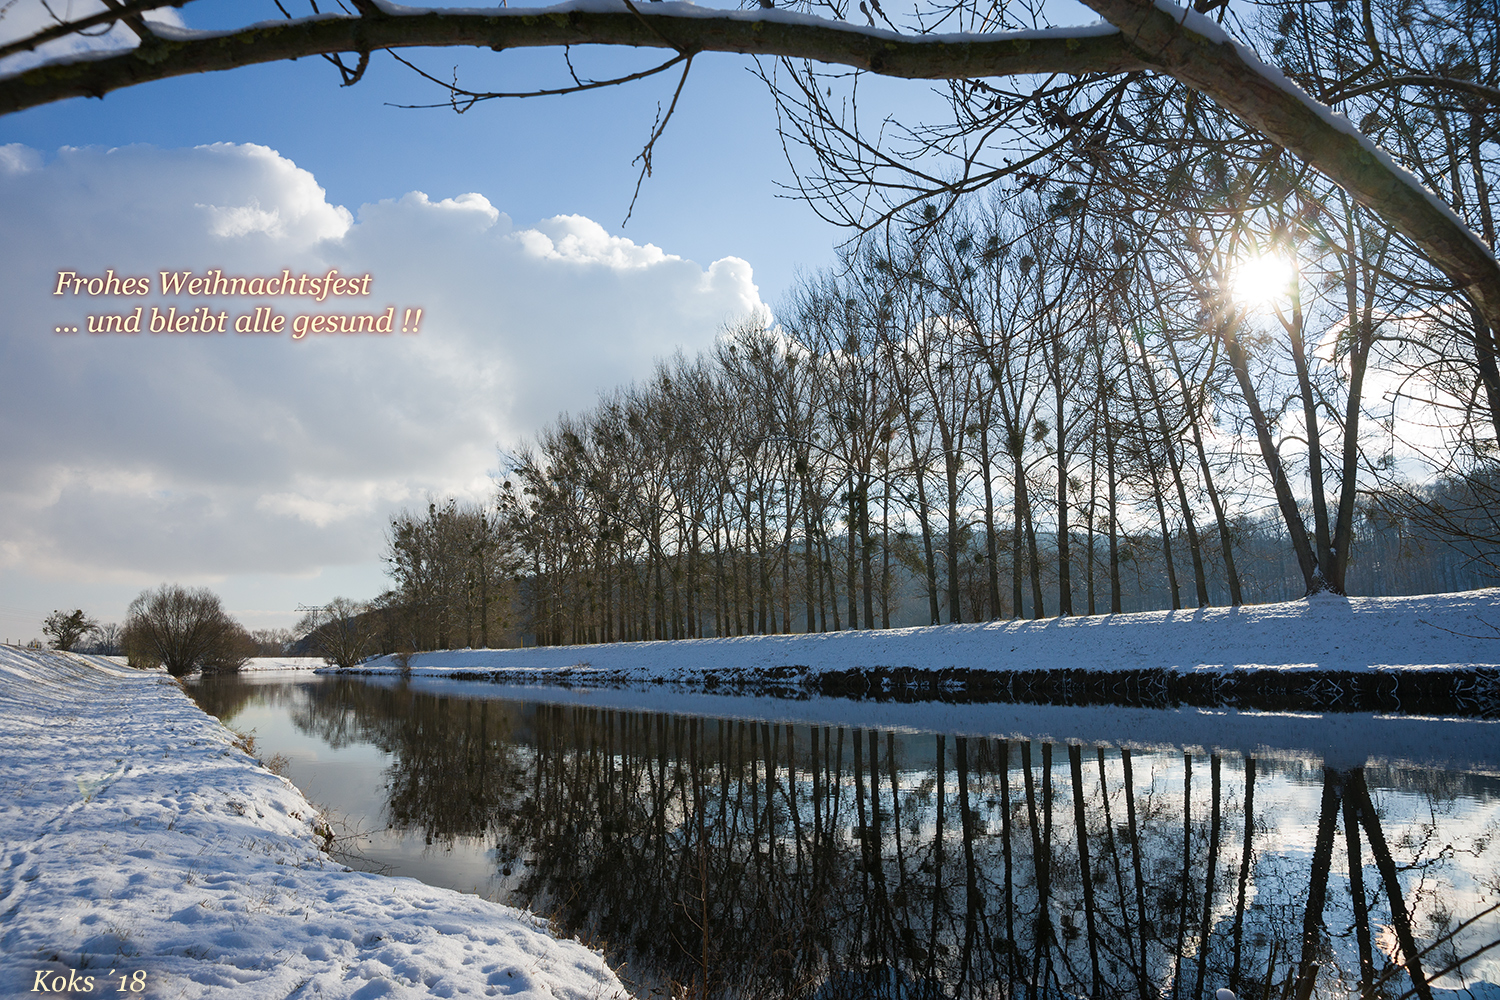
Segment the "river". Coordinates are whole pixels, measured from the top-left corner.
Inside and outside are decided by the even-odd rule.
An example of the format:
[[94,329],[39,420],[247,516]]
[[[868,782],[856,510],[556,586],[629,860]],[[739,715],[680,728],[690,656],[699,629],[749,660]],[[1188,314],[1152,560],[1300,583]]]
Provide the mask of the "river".
[[335,822],[341,857],[354,866],[410,877],[526,907],[603,950],[638,995],[834,1000],[1089,996],[1197,1000],[1227,986],[1243,997],[1500,997],[1500,723],[1492,720],[1024,705],[917,706],[823,698],[789,701],[681,696],[665,690],[581,691],[299,675],[205,678],[188,686],[203,708],[244,733]]

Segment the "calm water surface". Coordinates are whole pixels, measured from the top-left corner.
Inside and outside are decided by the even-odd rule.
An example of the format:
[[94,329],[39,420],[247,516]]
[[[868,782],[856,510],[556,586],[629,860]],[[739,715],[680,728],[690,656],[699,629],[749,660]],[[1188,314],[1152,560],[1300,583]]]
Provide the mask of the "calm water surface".
[[1228,985],[1243,997],[1500,998],[1500,722],[1004,706],[934,707],[716,699],[715,715],[676,695],[526,691],[476,685],[279,676],[204,680],[189,688],[207,711],[256,736],[261,757],[285,756],[287,776],[336,821],[355,864],[528,907],[603,949],[638,994],[850,1000],[873,998],[1079,997],[1196,1000]]

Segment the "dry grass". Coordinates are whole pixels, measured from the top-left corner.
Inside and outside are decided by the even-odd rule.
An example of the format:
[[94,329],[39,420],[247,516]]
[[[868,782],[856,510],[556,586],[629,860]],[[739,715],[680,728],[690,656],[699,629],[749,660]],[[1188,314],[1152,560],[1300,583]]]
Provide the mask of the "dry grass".
[[246,732],[232,729],[228,729],[232,735],[231,744],[249,756],[256,758],[258,764],[275,775],[285,777],[291,762],[285,755],[278,753],[267,759],[259,758],[256,735],[254,731]]

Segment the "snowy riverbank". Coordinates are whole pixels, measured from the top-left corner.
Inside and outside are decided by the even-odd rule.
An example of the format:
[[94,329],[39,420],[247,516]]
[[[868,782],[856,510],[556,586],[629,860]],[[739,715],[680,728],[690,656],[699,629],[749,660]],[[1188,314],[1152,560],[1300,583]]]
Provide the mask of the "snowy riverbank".
[[254,657],[246,661],[239,669],[239,673],[312,671],[325,667],[325,662],[321,657],[309,656],[281,656],[277,657]]
[[38,982],[72,996],[115,996],[124,976],[125,995],[188,997],[262,998],[475,997],[519,994],[537,1000],[609,1000],[627,993],[599,955],[578,943],[554,939],[541,921],[521,911],[411,880],[349,871],[320,852],[316,811],[299,791],[233,746],[231,734],[203,712],[166,675],[132,670],[104,659],[0,646],[0,957],[0,997],[29,995]]
[[[1271,605],[866,631],[496,650],[456,650],[412,655],[406,665],[411,675],[514,683],[614,687],[670,682],[694,689],[794,695],[822,694],[918,700],[1111,702],[1125,704],[1236,704],[1258,708],[1465,711],[1466,698],[1486,714],[1500,695],[1500,588],[1455,594],[1392,598],[1317,597]],[[363,673],[401,673],[401,661],[388,655],[361,664]]]

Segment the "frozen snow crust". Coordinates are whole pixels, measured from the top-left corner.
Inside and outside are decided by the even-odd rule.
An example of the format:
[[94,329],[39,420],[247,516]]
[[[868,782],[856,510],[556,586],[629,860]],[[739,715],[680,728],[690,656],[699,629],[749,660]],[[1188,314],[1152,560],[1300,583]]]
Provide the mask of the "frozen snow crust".
[[[0,998],[32,996],[38,971],[48,984],[73,982],[72,996],[326,998],[519,996],[539,1000],[608,1000],[628,993],[600,956],[578,942],[553,939],[541,920],[525,912],[408,879],[353,872],[319,851],[317,812],[297,789],[233,746],[231,734],[203,712],[165,674],[132,670],[102,658],[6,647],[0,657]],[[117,993],[120,977],[144,970],[145,992]]]
[[[411,675],[533,684],[624,686],[670,682],[697,689],[797,695],[814,693],[903,700],[1049,701],[1157,705],[1188,703],[1272,708],[1426,710],[1492,714],[1500,704],[1500,588],[1463,593],[1400,598],[1347,598],[1328,595],[1270,605],[867,631],[492,650],[464,650],[414,654],[407,663]],[[372,673],[400,673],[399,660],[388,655],[368,662],[359,669]]]

